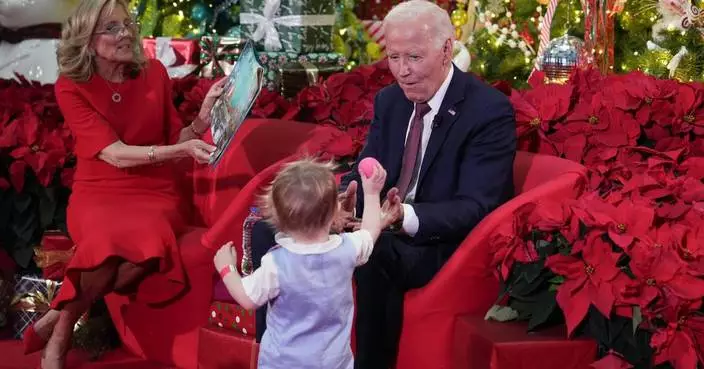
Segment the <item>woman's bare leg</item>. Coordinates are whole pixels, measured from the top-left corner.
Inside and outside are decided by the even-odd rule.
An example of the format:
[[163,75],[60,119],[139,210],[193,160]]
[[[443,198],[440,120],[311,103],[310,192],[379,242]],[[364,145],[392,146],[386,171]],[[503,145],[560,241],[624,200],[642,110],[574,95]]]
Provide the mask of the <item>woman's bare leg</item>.
[[81,273],[81,277],[79,289],[80,291],[77,299],[66,304],[61,310],[50,337],[42,356],[41,365],[42,369],[64,369],[65,355],[70,348],[73,329],[75,324],[83,313],[89,308],[93,301],[109,292],[114,288],[118,265],[118,261],[109,261],[93,271],[85,272]]

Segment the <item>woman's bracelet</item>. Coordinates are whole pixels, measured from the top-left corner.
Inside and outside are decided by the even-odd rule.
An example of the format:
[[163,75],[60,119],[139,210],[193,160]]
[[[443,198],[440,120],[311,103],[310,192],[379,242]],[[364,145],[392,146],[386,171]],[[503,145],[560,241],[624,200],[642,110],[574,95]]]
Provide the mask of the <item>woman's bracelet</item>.
[[[196,117],[193,121],[189,126],[189,129],[197,136],[202,136],[205,132],[206,131],[200,132],[198,131],[195,126],[196,122],[201,121],[203,120],[199,117]],[[207,131],[207,128],[206,129]]]
[[150,146],[147,153],[147,157],[150,162],[152,162],[156,160],[155,149],[156,151],[156,146],[152,145],[153,146]]

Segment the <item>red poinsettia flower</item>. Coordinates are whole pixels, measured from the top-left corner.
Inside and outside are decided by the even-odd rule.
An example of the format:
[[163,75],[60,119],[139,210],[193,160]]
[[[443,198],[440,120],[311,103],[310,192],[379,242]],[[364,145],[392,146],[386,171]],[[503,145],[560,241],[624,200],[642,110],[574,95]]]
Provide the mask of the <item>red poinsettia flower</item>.
[[590,144],[600,146],[605,146],[613,148],[617,148],[631,145],[635,145],[636,141],[640,134],[640,127],[631,114],[612,107],[606,102],[604,90],[593,95],[591,100],[580,99],[572,112],[566,117],[566,121],[563,127],[571,136],[585,136]]
[[48,186],[52,179],[55,172],[64,162],[67,156],[66,142],[70,140],[70,136],[67,130],[59,129],[49,130],[39,124],[39,118],[28,105],[26,110],[17,120],[17,147],[12,150],[9,155],[16,160],[10,165],[11,180],[17,191],[21,191],[24,183],[24,171],[27,166],[31,167],[42,186]]
[[584,198],[579,205],[573,208],[573,212],[589,227],[598,227],[607,230],[610,239],[617,245],[624,249],[628,248],[636,237],[644,236],[648,233],[653,223],[654,215],[654,210],[649,207],[633,203],[633,201],[626,199],[616,206],[610,204],[598,199],[593,198]]
[[678,84],[677,88],[677,92],[674,98],[676,102],[672,104],[666,103],[655,104],[656,111],[653,114],[653,120],[658,124],[662,126],[667,126],[671,125],[674,134],[686,133],[692,131],[698,135],[704,134],[704,89],[700,86],[693,84]]
[[512,92],[510,99],[515,111],[517,130],[520,148],[546,154],[556,155],[557,151],[551,140],[547,137],[547,133],[556,122],[564,117],[569,110],[573,91],[573,85],[542,85],[530,90],[521,92],[516,90]]
[[547,259],[546,266],[555,273],[565,277],[565,281],[559,288],[556,298],[559,305],[564,312],[569,336],[584,318],[588,312],[589,306],[593,304],[604,316],[610,316],[615,300],[613,284],[621,272],[616,266],[620,255],[613,252],[611,246],[600,237],[592,237],[589,244],[582,248],[582,258],[574,256],[567,256],[559,254],[551,256]]
[[644,126],[650,122],[656,105],[660,108],[662,108],[669,103],[669,99],[676,93],[677,82],[672,80],[658,80],[654,77],[640,72],[635,72],[625,75],[618,75],[611,78],[610,91],[610,98],[613,102],[614,106],[625,111],[634,111],[636,120],[640,125]]
[[679,257],[673,249],[660,246],[649,240],[645,243],[637,242],[629,253],[631,257],[630,266],[638,285],[638,295],[624,296],[624,302],[635,304],[645,308],[654,300],[659,297],[675,296],[684,300],[694,300],[704,298],[704,280],[694,276],[687,271],[687,266],[680,261]]
[[699,362],[704,364],[704,314],[697,311],[701,306],[701,300],[693,301],[680,300],[673,296],[661,300],[664,304],[653,313],[663,318],[667,323],[667,327],[656,330],[651,339],[650,345],[654,350],[654,364],[657,365],[668,362],[676,369],[696,369]]

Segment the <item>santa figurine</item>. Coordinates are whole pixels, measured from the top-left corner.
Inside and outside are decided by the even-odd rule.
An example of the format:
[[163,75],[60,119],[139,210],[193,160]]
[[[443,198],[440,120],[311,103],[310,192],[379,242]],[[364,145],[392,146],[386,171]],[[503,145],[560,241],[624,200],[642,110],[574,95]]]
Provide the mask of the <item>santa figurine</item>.
[[66,20],[77,4],[79,0],[0,0],[0,79],[17,79],[17,75],[22,76],[28,80],[48,84],[54,83],[58,76],[56,50],[60,36],[61,24]]

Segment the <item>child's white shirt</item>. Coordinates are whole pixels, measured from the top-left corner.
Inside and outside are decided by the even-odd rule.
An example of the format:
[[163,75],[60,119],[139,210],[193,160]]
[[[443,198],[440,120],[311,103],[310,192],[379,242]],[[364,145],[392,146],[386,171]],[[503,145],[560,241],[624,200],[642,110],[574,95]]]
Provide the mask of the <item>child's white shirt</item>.
[[[258,306],[262,306],[279,295],[279,285],[277,273],[277,268],[271,253],[267,253],[262,258],[260,267],[255,270],[252,274],[243,278],[242,282],[246,295]],[[302,245],[297,243],[289,236],[283,233],[278,233],[275,237],[276,244],[296,254],[319,254],[327,252],[342,245],[342,237],[339,235],[330,235],[329,239],[325,242],[316,244],[308,244]],[[368,260],[373,250],[374,244],[371,234],[366,230],[359,230],[346,235],[353,244],[356,251],[356,266],[365,264]]]

